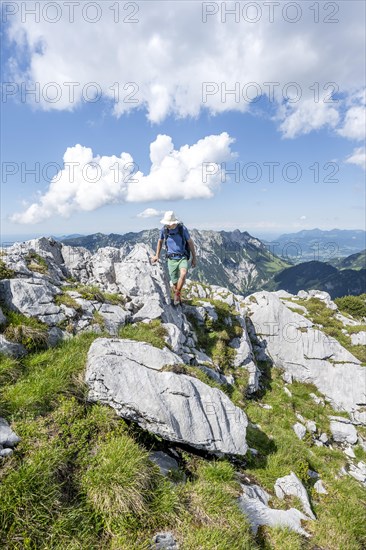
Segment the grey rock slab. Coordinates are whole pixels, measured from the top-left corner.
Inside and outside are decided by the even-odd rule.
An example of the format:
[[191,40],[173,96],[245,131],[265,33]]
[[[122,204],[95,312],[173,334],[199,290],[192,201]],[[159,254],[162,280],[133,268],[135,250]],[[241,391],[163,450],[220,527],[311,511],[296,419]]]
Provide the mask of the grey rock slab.
[[281,298],[292,298],[294,295],[290,293],[289,292],[282,289],[279,290],[275,291],[274,290],[274,294]]
[[162,323],[162,325],[167,331],[166,342],[171,346],[172,350],[176,353],[180,353],[185,343],[186,338],[184,334],[180,328],[176,325],[172,323]]
[[210,303],[202,300],[199,302],[204,309],[207,315],[207,318],[214,322],[218,320],[218,317],[215,307]]
[[306,427],[308,431],[312,433],[316,433],[317,429],[316,424],[314,421],[311,420],[306,422]]
[[274,487],[277,498],[283,499],[286,495],[290,495],[298,497],[301,501],[303,506],[304,512],[312,519],[317,519],[312,511],[307,493],[307,492],[301,481],[295,473],[291,471],[289,475],[278,478],[275,483]]
[[297,422],[293,425],[293,429],[298,438],[301,440],[303,439],[306,433],[306,428],[301,423]]
[[346,424],[346,423],[334,420],[330,420],[330,428],[334,441],[341,442],[345,442],[351,444],[356,444],[358,437],[356,429],[352,424]]
[[164,309],[162,306],[161,301],[157,295],[149,300],[132,316],[133,322],[137,322],[147,320],[152,320],[161,318],[164,313]]
[[4,447],[12,447],[17,444],[20,440],[20,438],[11,428],[9,424],[4,418],[0,417],[0,444]]
[[243,492],[238,501],[239,507],[248,518],[253,534],[256,535],[259,525],[266,525],[272,527],[279,526],[286,527],[307,537],[311,536],[301,526],[301,520],[309,520],[309,518],[300,511],[294,508],[287,510],[273,509],[268,506],[268,502],[270,495],[257,485],[247,485],[241,484]]
[[275,366],[284,369],[300,382],[313,383],[323,394],[329,398],[333,407],[337,410],[344,410],[350,413],[358,410],[362,403],[366,403],[366,369],[360,365],[360,361],[333,338],[329,337],[314,327],[311,322],[301,315],[289,309],[275,294],[261,290],[244,299],[250,311],[250,319],[254,326],[257,336],[265,343],[267,352],[271,357]]
[[347,446],[343,451],[347,456],[351,458],[355,458],[355,454],[351,446]]
[[120,306],[116,304],[112,304],[102,303],[99,308],[98,312],[103,318],[105,325],[105,327],[109,334],[113,335],[117,335],[120,328],[125,325],[131,316],[129,312],[125,310]]
[[330,440],[329,439],[326,433],[324,432],[320,435],[319,439],[322,443],[326,443]]
[[0,450],[0,457],[2,457],[4,458],[13,454],[13,449],[9,448],[5,448]]
[[48,332],[48,344],[50,347],[54,347],[61,341],[69,339],[72,337],[71,334],[66,331],[61,330],[61,328],[54,326]]
[[77,280],[83,284],[89,284],[92,274],[90,264],[90,262],[92,255],[90,251],[83,247],[73,247],[62,243],[61,251],[64,264],[71,276],[75,277]]
[[7,340],[3,334],[0,334],[0,352],[7,356],[16,358],[24,356],[28,353],[25,347],[21,344]]
[[51,316],[61,315],[65,318],[64,314],[61,312],[61,308],[54,303],[54,297],[61,292],[59,288],[45,280],[33,278],[22,279],[18,278],[4,280],[0,281],[0,299],[4,301],[5,305],[14,311],[20,312],[25,315],[45,319]]
[[107,368],[112,363],[125,366],[134,365],[144,366],[150,369],[160,370],[166,365],[182,364],[181,358],[172,352],[168,348],[160,349],[155,347],[150,344],[131,339],[113,338],[98,338],[91,344],[88,354],[88,362],[100,359]]
[[186,314],[191,315],[197,320],[198,324],[203,325],[205,321],[206,317],[206,311],[204,307],[200,306],[192,306],[184,304],[183,305],[183,312]]
[[153,546],[152,545],[151,550],[179,550],[179,546],[175,539],[173,534],[170,532],[160,532],[153,536],[152,542]]
[[357,466],[353,464],[350,464],[349,469],[347,473],[353,477],[358,481],[362,482],[363,484],[366,480],[366,474]]
[[323,481],[319,479],[319,481],[318,479],[314,485],[315,490],[320,494],[328,494],[328,492],[324,486]]
[[220,390],[210,387],[199,380],[189,376],[161,370],[164,364],[175,364],[181,362],[180,358],[168,350],[155,348],[149,344],[128,340],[99,338],[95,340],[89,349],[86,372],[86,383],[90,386],[89,399],[107,404],[113,407],[120,416],[136,421],[141,427],[159,435],[167,440],[187,444],[200,449],[204,449],[220,456],[227,454],[245,455],[247,450],[246,437],[247,418],[244,412],[233,404],[229,398]]
[[351,334],[351,340],[353,345],[366,345],[366,331],[359,331],[361,332]]

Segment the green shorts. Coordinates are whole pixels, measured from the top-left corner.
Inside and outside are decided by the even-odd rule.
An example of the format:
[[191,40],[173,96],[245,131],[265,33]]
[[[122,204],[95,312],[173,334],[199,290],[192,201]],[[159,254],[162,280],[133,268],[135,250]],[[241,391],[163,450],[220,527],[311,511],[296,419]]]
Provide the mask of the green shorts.
[[173,259],[169,259],[168,257],[168,269],[171,281],[174,285],[179,279],[180,275],[180,268],[186,268],[188,271],[188,261],[186,257],[182,257],[184,258]]

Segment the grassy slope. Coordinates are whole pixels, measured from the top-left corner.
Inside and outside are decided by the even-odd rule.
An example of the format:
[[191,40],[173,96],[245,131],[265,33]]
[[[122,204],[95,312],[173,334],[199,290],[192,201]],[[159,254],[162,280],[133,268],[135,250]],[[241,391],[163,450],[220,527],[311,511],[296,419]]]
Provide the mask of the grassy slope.
[[[151,448],[165,448],[162,440],[117,417],[111,408],[86,402],[87,389],[83,381],[86,354],[96,335],[90,333],[77,336],[53,349],[31,354],[20,361],[2,358],[0,372],[1,404],[0,415],[5,416],[22,439],[12,456],[5,461],[0,474],[0,542],[3,549],[148,549],[151,536],[159,530],[172,529],[184,550],[273,549],[312,549],[314,545],[329,550],[359,550],[366,545],[366,532],[362,506],[365,502],[365,492],[351,476],[334,479],[340,467],[346,464],[345,456],[341,451],[313,446],[309,437],[299,441],[291,427],[296,421],[295,411],[316,422],[320,430],[330,433],[328,415],[335,412],[328,405],[323,409],[308,396],[311,391],[318,393],[314,386],[297,383],[290,385],[291,398],[283,390],[284,383],[279,371],[262,364],[265,380],[265,390],[260,399],[248,399],[245,394],[246,377],[239,368],[232,398],[237,405],[243,407],[251,421],[260,425],[260,429],[248,427],[248,443],[261,453],[256,457],[248,455],[245,469],[225,459],[206,460],[184,449],[181,454],[187,476],[187,483],[174,483],[163,477],[146,456]],[[251,534],[247,521],[234,502],[241,489],[233,474],[238,469],[262,485],[273,497],[271,505],[280,508],[301,507],[294,496],[282,501],[274,497],[273,484],[278,477],[294,472],[301,478],[308,490],[317,520],[303,525],[314,535],[311,543],[287,529],[261,527],[255,540]],[[227,372],[233,372],[230,365],[231,355],[225,349],[227,338],[223,332],[229,328],[219,325],[231,311],[224,304],[219,314],[219,324],[206,327],[209,337],[201,333],[200,339],[206,339],[206,348]],[[164,333],[155,322],[152,326],[140,323],[138,327],[122,329],[121,336],[149,341],[161,347]],[[319,472],[330,494],[318,495],[312,488],[314,482],[307,475],[308,466]],[[358,460],[365,460],[366,453],[358,445],[355,449]],[[266,402],[274,408],[268,411],[259,405]]]

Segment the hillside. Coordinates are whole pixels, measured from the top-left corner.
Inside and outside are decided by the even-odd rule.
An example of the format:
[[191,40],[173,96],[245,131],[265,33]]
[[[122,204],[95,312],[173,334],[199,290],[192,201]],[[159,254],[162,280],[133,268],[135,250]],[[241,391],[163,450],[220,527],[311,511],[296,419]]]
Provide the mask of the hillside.
[[188,279],[182,306],[173,307],[165,265],[149,263],[151,248],[145,244],[100,248],[96,253],[44,238],[13,245],[2,252],[0,263],[0,461],[0,537],[2,548],[142,550],[199,550],[288,549],[323,550],[360,549],[366,546],[363,502],[366,495],[366,295],[331,300],[330,295],[315,288],[297,293],[258,291],[245,297],[218,285],[207,285]]
[[357,295],[366,292],[366,268],[360,269],[350,269],[344,268],[338,269],[324,262],[311,261],[289,267],[274,275],[272,280],[263,285],[263,289],[270,290],[275,290],[282,289],[292,293],[296,293],[300,290],[309,290],[313,288],[328,292],[332,299],[350,294]]
[[328,262],[330,264],[339,269],[350,269],[355,270],[366,269],[366,250],[362,251],[343,258],[338,258]]

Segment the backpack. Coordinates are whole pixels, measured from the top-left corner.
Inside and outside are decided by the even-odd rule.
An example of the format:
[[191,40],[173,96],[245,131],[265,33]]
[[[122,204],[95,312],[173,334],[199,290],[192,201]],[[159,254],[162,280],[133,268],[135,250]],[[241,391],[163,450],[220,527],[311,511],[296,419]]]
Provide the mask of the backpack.
[[[178,231],[180,235],[182,238],[184,245],[184,255],[186,256],[187,260],[189,260],[191,254],[188,242],[185,238],[184,233],[183,227],[183,223],[181,221],[178,225]],[[164,225],[164,240],[166,249],[166,253],[168,257],[167,237],[168,239],[168,227]]]

